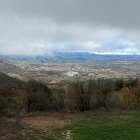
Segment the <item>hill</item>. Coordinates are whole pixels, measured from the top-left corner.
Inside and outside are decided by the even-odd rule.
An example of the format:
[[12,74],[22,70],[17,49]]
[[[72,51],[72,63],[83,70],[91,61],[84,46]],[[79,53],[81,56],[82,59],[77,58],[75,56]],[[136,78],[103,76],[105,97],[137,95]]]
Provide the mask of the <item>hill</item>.
[[12,64],[6,62],[2,60],[0,60],[0,72],[5,73],[9,73],[13,74],[11,73],[18,74],[22,74],[23,72],[24,71],[20,68]]
[[0,73],[0,94],[4,94],[4,96],[7,95],[9,96],[12,90],[18,86],[20,86],[24,83],[23,82],[15,78],[9,76],[3,73]]
[[1,60],[0,58],[0,72],[3,73],[4,73],[12,77],[15,77],[22,80],[26,80],[26,76],[24,70],[21,68],[13,64],[9,63],[10,61],[10,59],[6,60]]

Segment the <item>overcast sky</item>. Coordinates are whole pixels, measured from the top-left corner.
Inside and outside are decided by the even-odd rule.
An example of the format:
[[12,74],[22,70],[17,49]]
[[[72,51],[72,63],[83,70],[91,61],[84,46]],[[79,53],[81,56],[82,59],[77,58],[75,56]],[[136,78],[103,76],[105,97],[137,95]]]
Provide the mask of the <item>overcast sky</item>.
[[54,51],[87,51],[95,53],[110,54],[140,54],[140,0],[0,0],[0,54],[25,55],[39,55],[50,54]]

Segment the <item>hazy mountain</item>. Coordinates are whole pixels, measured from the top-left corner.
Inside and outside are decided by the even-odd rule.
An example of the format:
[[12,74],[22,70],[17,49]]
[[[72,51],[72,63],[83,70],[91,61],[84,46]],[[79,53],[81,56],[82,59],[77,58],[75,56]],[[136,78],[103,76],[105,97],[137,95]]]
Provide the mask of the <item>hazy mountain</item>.
[[23,74],[24,71],[22,71],[24,70],[14,65],[7,62],[8,61],[0,60],[0,72],[8,74]]
[[0,59],[2,59],[10,61],[13,63],[88,63],[99,64],[106,63],[112,61],[120,61],[118,60],[125,61],[140,61],[140,55],[105,55],[97,54],[86,52],[55,52],[51,55],[35,56],[3,56],[5,55],[1,56],[0,55]]

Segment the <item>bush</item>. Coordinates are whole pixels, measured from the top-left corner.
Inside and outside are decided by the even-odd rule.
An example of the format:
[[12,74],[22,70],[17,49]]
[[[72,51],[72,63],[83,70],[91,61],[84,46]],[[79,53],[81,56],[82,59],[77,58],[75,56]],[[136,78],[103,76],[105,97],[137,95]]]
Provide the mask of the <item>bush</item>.
[[122,91],[121,99],[120,99],[123,106],[123,108],[128,109],[135,109],[137,105],[137,100],[135,94],[132,92],[131,92],[129,88],[124,88]]
[[48,87],[48,86],[40,82],[34,81],[30,81],[28,82],[27,83],[28,100],[28,111],[47,111],[52,109],[53,100],[53,96],[51,91]]
[[56,111],[62,111],[66,109],[66,92],[65,88],[61,87],[54,87],[53,89],[52,87],[53,99],[53,109]]
[[[25,93],[21,85],[19,87],[18,83],[17,85],[13,85],[15,86],[13,87],[8,88],[6,93],[6,95],[4,91],[7,89],[4,89],[4,90],[0,92],[0,107],[3,112],[12,113],[17,113],[22,112],[20,111],[24,109],[24,110],[28,109],[25,107],[27,107],[27,103],[26,103],[25,104],[25,97],[23,102],[23,96],[25,96],[26,98],[27,99],[27,95],[26,91]],[[26,99],[26,102],[28,101]]]
[[130,80],[126,81],[125,86],[129,88],[129,89],[132,88],[136,88],[138,86],[139,82],[140,81],[136,78],[137,79],[128,79]]
[[133,91],[136,97],[137,101],[137,102],[140,106],[140,84],[138,87],[133,89]]
[[116,79],[115,86],[115,90],[120,91],[124,86],[124,80],[120,79],[118,79],[117,81]]
[[87,84],[81,81],[78,81],[73,83],[69,86],[68,95],[72,102],[69,102],[73,105],[71,106],[75,105],[74,109],[75,108],[76,110],[76,108],[81,111],[86,111],[90,109],[90,102],[91,96],[91,92],[89,84]]
[[6,103],[7,105],[6,99],[4,97],[0,96],[0,113],[4,113],[6,108]]
[[111,108],[110,104],[111,106],[110,102],[111,104],[111,93],[112,89],[111,84],[110,82],[112,81],[101,79],[99,79],[99,80],[95,82],[94,87],[94,92],[96,96],[97,101],[96,106],[98,108],[102,108],[109,109],[110,106]]

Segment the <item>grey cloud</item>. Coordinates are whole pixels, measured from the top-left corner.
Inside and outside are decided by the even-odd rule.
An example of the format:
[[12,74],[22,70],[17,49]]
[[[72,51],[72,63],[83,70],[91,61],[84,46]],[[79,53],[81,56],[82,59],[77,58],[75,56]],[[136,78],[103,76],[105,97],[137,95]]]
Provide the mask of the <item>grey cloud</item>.
[[140,7],[140,1],[138,0],[1,0],[0,2],[0,6],[1,12],[6,11],[13,12],[16,14],[27,17],[27,16],[31,17],[36,16],[40,17],[49,18],[55,21],[56,22],[65,23],[76,22],[80,22],[92,24],[92,23],[97,24],[103,24],[120,27],[128,27],[134,29],[140,26],[140,20],[139,16],[140,10],[139,5]]
[[38,55],[46,53],[57,50],[72,51],[88,51],[100,53],[135,53],[140,54],[140,40],[139,42],[140,34],[140,20],[138,15],[140,12],[140,7],[139,9],[140,1],[138,0],[0,0],[0,54],[15,54]]

